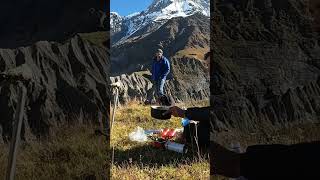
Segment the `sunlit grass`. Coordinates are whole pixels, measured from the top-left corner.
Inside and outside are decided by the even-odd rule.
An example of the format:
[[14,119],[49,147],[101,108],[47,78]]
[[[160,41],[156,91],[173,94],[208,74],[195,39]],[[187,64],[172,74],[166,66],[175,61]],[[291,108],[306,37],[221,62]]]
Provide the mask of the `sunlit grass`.
[[[114,179],[209,179],[209,164],[206,157],[200,160],[191,155],[184,155],[174,152],[155,148],[148,142],[143,143],[131,142],[128,137],[129,133],[135,130],[136,127],[139,126],[146,130],[147,129],[177,128],[181,128],[181,119],[172,117],[169,121],[164,121],[153,119],[150,114],[150,106],[145,106],[136,102],[132,102],[120,108],[116,111],[115,120],[111,134],[111,144],[114,148],[114,164],[111,170],[113,180]],[[208,105],[208,101],[198,102],[198,106],[203,106]],[[178,104],[178,106],[183,106],[188,107],[193,105],[190,104]]]
[[191,57],[201,60],[205,59],[204,58],[204,54],[208,52],[210,50],[209,47],[204,47],[206,48],[197,47],[199,48],[188,48],[181,50],[176,53],[175,57]]

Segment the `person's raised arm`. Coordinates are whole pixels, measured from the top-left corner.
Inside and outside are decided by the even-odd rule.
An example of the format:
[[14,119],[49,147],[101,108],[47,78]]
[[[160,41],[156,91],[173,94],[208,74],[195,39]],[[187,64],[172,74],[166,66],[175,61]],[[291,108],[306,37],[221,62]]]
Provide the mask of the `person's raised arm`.
[[205,121],[209,121],[210,117],[210,107],[191,107],[193,108],[188,108],[185,112],[185,117],[186,117],[191,120],[202,122]]
[[210,117],[209,118],[210,112],[210,107],[197,107],[189,108],[186,110],[184,110],[176,106],[172,106],[174,107],[170,107],[168,111],[165,113],[170,113],[175,117],[187,118],[190,120],[198,121],[200,122],[209,121]]

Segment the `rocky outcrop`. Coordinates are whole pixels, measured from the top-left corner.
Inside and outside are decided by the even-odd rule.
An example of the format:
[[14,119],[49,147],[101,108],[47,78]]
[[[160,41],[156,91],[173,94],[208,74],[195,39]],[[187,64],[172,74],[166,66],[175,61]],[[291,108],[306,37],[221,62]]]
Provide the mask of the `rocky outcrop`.
[[21,82],[27,89],[27,97],[26,106],[24,110],[24,123],[22,136],[26,139],[33,136],[44,137],[53,133],[54,127],[62,127],[72,122],[79,123],[88,122],[95,123],[103,118],[106,123],[106,116],[109,106],[109,91],[108,86],[109,72],[108,55],[105,49],[94,45],[80,38],[80,36],[76,36],[62,44],[54,42],[42,41],[36,43],[30,46],[13,49],[0,49],[0,113],[2,117],[0,121],[1,133],[2,138],[6,141],[10,138],[16,105],[18,97],[18,83]]
[[245,133],[255,131],[261,128],[273,128],[302,123],[319,122],[320,84],[319,85],[320,70],[319,66],[320,60],[319,34],[314,28],[314,20],[309,12],[308,5],[299,0],[282,0],[278,1],[266,0],[252,0],[244,1],[216,1],[212,22],[212,33],[214,41],[212,41],[214,63],[212,72],[216,72],[221,75],[223,83],[223,93],[212,90],[211,103],[214,104],[213,117],[214,127],[218,130],[226,130],[237,129]]
[[[183,101],[200,100],[209,99],[209,73],[207,73],[207,68],[203,65],[201,61],[193,58],[188,58],[174,58],[171,60],[172,64],[172,71],[173,79],[167,80],[165,87],[165,91],[173,97],[176,102]],[[124,103],[134,99],[140,101],[144,101],[147,97],[152,96],[152,84],[150,72],[146,71],[140,72],[135,72],[130,75],[123,74],[115,77],[111,77],[111,81],[114,82],[121,81],[120,96],[120,101]]]

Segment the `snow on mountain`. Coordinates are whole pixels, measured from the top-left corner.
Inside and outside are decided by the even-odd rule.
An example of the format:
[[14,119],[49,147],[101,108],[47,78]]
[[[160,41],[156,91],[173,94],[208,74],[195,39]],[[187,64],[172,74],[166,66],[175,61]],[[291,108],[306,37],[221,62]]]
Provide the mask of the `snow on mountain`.
[[[150,6],[144,11],[135,13],[124,17],[122,17],[115,13],[111,15],[111,28],[117,28],[111,32],[119,32],[119,28],[118,26],[121,22],[121,30],[126,32],[121,32],[124,36],[119,40],[122,41],[132,36],[136,32],[148,25],[152,25],[157,24],[158,28],[170,19],[177,17],[186,17],[192,15],[196,13],[201,13],[206,16],[210,17],[210,0],[154,0]],[[119,24],[114,24],[117,22]]]
[[210,4],[208,0],[156,0],[146,11],[149,15],[151,18],[152,16],[154,21],[160,21],[166,19],[170,19],[176,17],[184,17],[192,15],[197,12],[199,12],[207,16],[210,16]]
[[127,19],[131,19],[130,18],[140,14],[142,12],[136,12],[134,13],[133,13],[124,17]]
[[110,15],[110,24],[111,32],[114,33],[121,31],[121,27],[122,25],[123,19],[119,14],[115,12],[111,12]]

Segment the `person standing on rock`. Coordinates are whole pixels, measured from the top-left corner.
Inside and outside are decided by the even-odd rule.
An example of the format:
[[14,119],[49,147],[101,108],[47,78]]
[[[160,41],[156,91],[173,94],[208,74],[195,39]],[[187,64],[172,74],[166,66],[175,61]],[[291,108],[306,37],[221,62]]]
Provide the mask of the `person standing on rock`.
[[[164,96],[164,87],[167,77],[170,72],[170,65],[169,60],[165,57],[163,55],[163,51],[160,49],[158,49],[155,54],[155,57],[153,58],[152,69],[151,69],[153,85],[153,90],[155,94],[157,101],[158,101],[160,97]],[[152,98],[151,96],[148,100],[149,104],[151,102]]]

